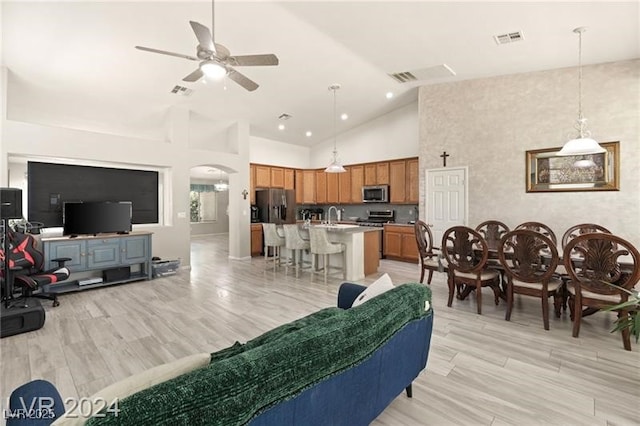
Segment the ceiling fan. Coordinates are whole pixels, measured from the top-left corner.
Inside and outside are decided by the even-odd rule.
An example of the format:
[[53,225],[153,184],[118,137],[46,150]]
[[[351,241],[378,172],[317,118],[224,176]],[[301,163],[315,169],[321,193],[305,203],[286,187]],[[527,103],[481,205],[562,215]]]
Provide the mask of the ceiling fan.
[[253,55],[231,56],[229,50],[224,46],[215,42],[214,35],[214,28],[215,16],[214,1],[212,0],[212,28],[211,32],[206,26],[194,21],[189,21],[198,41],[196,56],[193,56],[140,46],[134,46],[140,50],[188,59],[194,61],[200,61],[199,67],[182,80],[188,82],[194,82],[205,76],[217,79],[227,76],[248,91],[255,91],[259,85],[233,68],[235,66],[274,66],[280,64],[277,56],[273,54],[263,54]]

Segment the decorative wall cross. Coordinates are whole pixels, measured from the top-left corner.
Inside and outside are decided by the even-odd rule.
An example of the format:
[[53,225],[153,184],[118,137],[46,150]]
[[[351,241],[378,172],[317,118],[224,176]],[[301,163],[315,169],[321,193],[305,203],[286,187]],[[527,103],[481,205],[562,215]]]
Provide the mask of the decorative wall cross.
[[443,158],[443,167],[446,167],[447,157],[451,156],[445,152],[447,151],[443,151],[443,154],[439,156],[442,158]]

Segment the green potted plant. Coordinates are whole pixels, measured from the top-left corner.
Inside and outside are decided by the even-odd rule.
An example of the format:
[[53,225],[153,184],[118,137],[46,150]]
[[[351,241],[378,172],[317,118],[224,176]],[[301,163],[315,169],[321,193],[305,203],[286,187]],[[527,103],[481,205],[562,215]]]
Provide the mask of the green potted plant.
[[[630,332],[635,338],[636,344],[640,339],[640,295],[637,289],[633,289],[629,290],[615,285],[616,288],[629,294],[629,297],[627,301],[619,304],[608,307],[602,310],[609,311],[614,311],[626,308],[629,312],[628,316],[618,318],[614,323],[615,325],[611,332],[621,331],[628,328]],[[613,284],[603,281],[601,281],[607,284],[613,286]]]

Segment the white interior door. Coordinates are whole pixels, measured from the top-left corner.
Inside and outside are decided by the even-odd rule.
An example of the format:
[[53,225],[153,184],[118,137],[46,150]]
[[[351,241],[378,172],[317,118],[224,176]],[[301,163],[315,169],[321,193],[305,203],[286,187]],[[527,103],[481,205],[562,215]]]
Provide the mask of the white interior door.
[[432,226],[432,231],[434,239],[434,245],[438,247],[441,245],[442,237],[444,231],[453,226],[460,225],[466,225],[467,221],[467,167],[462,168],[447,168],[426,170],[426,200],[427,223]]

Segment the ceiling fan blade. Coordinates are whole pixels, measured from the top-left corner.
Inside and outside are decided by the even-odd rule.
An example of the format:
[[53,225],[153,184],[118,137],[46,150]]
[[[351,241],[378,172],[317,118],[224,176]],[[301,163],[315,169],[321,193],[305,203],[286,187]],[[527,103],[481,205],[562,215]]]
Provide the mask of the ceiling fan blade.
[[200,46],[210,51],[215,53],[216,51],[215,45],[213,41],[211,33],[207,27],[199,23],[194,21],[190,21],[190,24],[199,42]]
[[190,82],[194,82],[200,79],[204,74],[200,68],[197,68],[197,69],[185,77],[184,76],[183,81]]
[[254,55],[232,56],[228,57],[227,60],[230,65],[237,66],[274,66],[279,64],[279,61],[276,55],[272,54],[263,54],[259,55]]
[[242,74],[233,69],[229,69],[228,76],[229,78],[237,83],[244,88],[249,91],[253,91],[257,89],[259,85]]
[[195,61],[199,61],[199,59],[195,57],[188,55],[160,50],[141,46],[135,46],[135,48],[140,50],[167,55],[186,59]]

